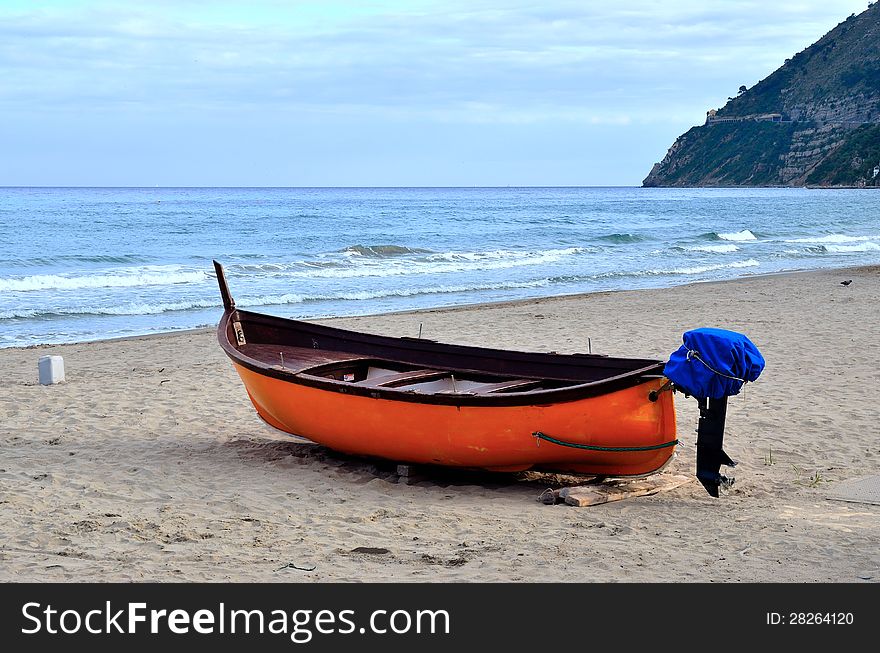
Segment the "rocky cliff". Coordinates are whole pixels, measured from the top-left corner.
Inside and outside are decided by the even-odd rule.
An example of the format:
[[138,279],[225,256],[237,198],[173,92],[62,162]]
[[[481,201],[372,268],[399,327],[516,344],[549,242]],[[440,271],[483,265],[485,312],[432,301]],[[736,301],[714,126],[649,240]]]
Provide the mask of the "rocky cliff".
[[879,1],[859,15],[852,15],[811,46],[787,60],[784,65],[750,89],[745,89],[718,111],[710,111],[705,124],[691,129],[677,139],[661,162],[655,165],[644,182],[643,186],[880,186],[876,165],[880,165],[880,5]]

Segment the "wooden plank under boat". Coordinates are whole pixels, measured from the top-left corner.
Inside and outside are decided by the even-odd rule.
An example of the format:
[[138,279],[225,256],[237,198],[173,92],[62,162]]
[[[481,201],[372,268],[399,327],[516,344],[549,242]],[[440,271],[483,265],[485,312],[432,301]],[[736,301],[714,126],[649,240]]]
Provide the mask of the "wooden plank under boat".
[[529,353],[438,343],[427,339],[398,338],[367,334],[236,309],[221,264],[214,262],[225,310],[218,326],[219,343],[234,365],[259,416],[274,428],[306,438],[340,452],[404,462],[509,471],[535,469],[615,476],[645,475],[658,470],[670,460],[677,442],[673,395],[663,375],[663,361],[584,354]]

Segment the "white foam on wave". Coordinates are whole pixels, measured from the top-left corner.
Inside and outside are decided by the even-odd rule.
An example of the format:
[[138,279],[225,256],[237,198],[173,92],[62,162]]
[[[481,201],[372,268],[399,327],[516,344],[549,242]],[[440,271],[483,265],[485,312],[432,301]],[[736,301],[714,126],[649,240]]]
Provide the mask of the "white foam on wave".
[[630,271],[618,271],[602,273],[588,278],[597,280],[602,279],[625,277],[647,277],[677,275],[693,275],[722,270],[755,267],[759,266],[760,262],[755,259],[746,259],[748,260],[737,261],[729,263],[700,266],[681,268],[664,268]]
[[[541,287],[551,283],[547,278],[529,281],[476,284],[440,285],[421,287],[390,288],[379,290],[347,291],[332,293],[308,295],[289,293],[278,295],[248,296],[236,298],[236,306],[243,307],[278,306],[320,301],[360,301],[393,297],[407,297],[419,295],[459,293],[481,291],[519,289]],[[110,315],[115,316],[154,315],[168,312],[212,308],[220,308],[219,300],[194,300],[153,304],[143,303],[130,303],[117,306],[99,306],[75,308],[62,308],[49,310],[29,309],[16,309],[0,312],[0,319],[27,318],[78,315]]]
[[715,253],[731,253],[739,251],[740,248],[734,244],[730,243],[728,244],[693,246],[686,246],[685,249],[689,251],[693,251]]
[[154,304],[134,302],[117,306],[91,306],[72,308],[32,309],[14,309],[0,312],[0,319],[24,318],[64,316],[75,315],[109,315],[114,316],[137,315],[153,315],[167,312],[189,310],[201,308],[211,308],[220,306],[219,301],[201,301],[195,300]]
[[860,242],[874,240],[878,237],[874,236],[851,236],[843,234],[832,234],[828,235],[783,240],[787,243],[801,243],[824,244],[847,243]]
[[531,281],[477,284],[441,285],[417,287],[390,288],[378,290],[351,291],[313,295],[285,295],[280,297],[268,297],[246,298],[242,301],[235,301],[238,306],[255,306],[278,305],[304,302],[309,301],[360,301],[393,297],[406,297],[430,294],[446,294],[478,291],[515,289],[541,287],[548,284],[549,280],[545,278]]
[[751,241],[758,240],[754,233],[747,229],[738,232],[724,233],[718,233],[718,238],[722,240],[740,242]]
[[760,262],[755,259],[747,259],[749,260],[739,261],[723,264],[719,264],[684,268],[680,268],[664,271],[653,271],[651,272],[662,274],[701,274],[707,272],[716,271],[724,269],[733,269],[759,266]]
[[442,274],[496,270],[551,264],[566,258],[590,251],[588,248],[571,247],[567,248],[540,250],[495,250],[480,252],[454,251],[414,257],[403,257],[375,258],[358,256],[346,259],[342,265],[328,266],[331,261],[322,261],[321,267],[316,267],[314,262],[302,261],[281,264],[277,263],[249,267],[258,268],[264,275],[291,278],[320,279],[348,279],[370,277],[386,277],[414,275]]
[[432,254],[425,258],[430,261],[478,261],[509,260],[513,261],[524,260],[542,260],[549,257],[556,260],[560,257],[575,255],[584,252],[586,248],[574,247],[543,250],[535,251],[511,250],[493,250],[481,252],[468,252],[454,251]]
[[880,251],[880,245],[872,242],[862,242],[862,243],[851,245],[843,245],[827,244],[823,246],[826,251],[833,253],[852,253],[857,252]]
[[166,285],[202,282],[209,278],[206,271],[184,269],[180,266],[148,266],[136,268],[121,268],[117,270],[107,270],[84,274],[69,274],[69,273],[0,278],[0,291],[15,292],[24,292],[54,290],[70,290],[92,288],[133,287],[139,286]]

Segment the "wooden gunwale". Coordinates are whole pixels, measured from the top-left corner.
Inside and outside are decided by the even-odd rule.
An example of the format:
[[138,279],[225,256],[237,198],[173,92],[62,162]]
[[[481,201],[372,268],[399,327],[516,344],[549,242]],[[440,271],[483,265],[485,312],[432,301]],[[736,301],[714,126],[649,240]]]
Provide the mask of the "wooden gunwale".
[[[663,362],[646,359],[622,359],[590,354],[571,354],[563,355],[500,350],[438,343],[428,340],[379,336],[240,310],[232,304],[224,313],[218,326],[218,339],[227,356],[236,363],[256,373],[288,382],[339,393],[418,403],[463,406],[506,406],[547,405],[583,400],[649,382],[662,372]],[[562,381],[574,383],[563,387],[506,393],[456,393],[450,392],[426,393],[414,392],[411,388],[373,387],[317,376],[311,372],[330,365],[367,360],[394,365],[422,365],[420,360],[439,360],[429,365],[431,369],[461,374],[490,376],[508,380]],[[311,338],[314,343],[329,340],[341,348],[316,349],[312,360],[286,359],[284,367],[248,356],[235,345],[232,322],[242,323],[246,333],[252,330],[270,332],[276,337],[288,332]],[[442,358],[480,360],[502,368],[507,364],[539,369],[547,374],[506,373],[476,365],[465,367],[443,364]],[[572,368],[575,363],[601,369],[610,375],[597,380],[581,382],[571,373],[565,375],[565,368]],[[341,351],[342,346],[348,349],[367,348],[366,352]],[[284,343],[271,346],[284,350]],[[386,354],[378,357],[375,351],[381,351]],[[287,365],[298,365],[291,370]]]

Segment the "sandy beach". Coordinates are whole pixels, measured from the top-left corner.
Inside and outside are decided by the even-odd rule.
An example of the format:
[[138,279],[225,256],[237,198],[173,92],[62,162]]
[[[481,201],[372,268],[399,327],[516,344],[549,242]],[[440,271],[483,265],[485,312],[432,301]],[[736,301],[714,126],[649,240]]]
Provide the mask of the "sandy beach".
[[[594,353],[666,359],[689,328],[713,326],[745,332],[768,359],[763,377],[730,402],[725,448],[739,463],[733,488],[716,501],[695,482],[665,493],[587,508],[542,505],[535,499],[557,479],[533,474],[495,475],[434,470],[411,484],[397,482],[394,464],[346,457],[278,434],[259,420],[212,330],[81,344],[0,350],[0,581],[663,581],[787,581],[876,582],[880,577],[880,506],[827,500],[828,493],[839,481],[877,473],[880,460],[880,413],[877,396],[880,349],[880,267],[763,276],[653,290],[615,292],[336,320],[331,324],[391,335],[422,336],[448,342],[538,351],[585,352],[590,337]],[[670,472],[694,474],[697,411],[694,400],[677,396],[680,446]],[[47,387],[37,384],[37,359],[46,353],[64,356],[67,382]]]

